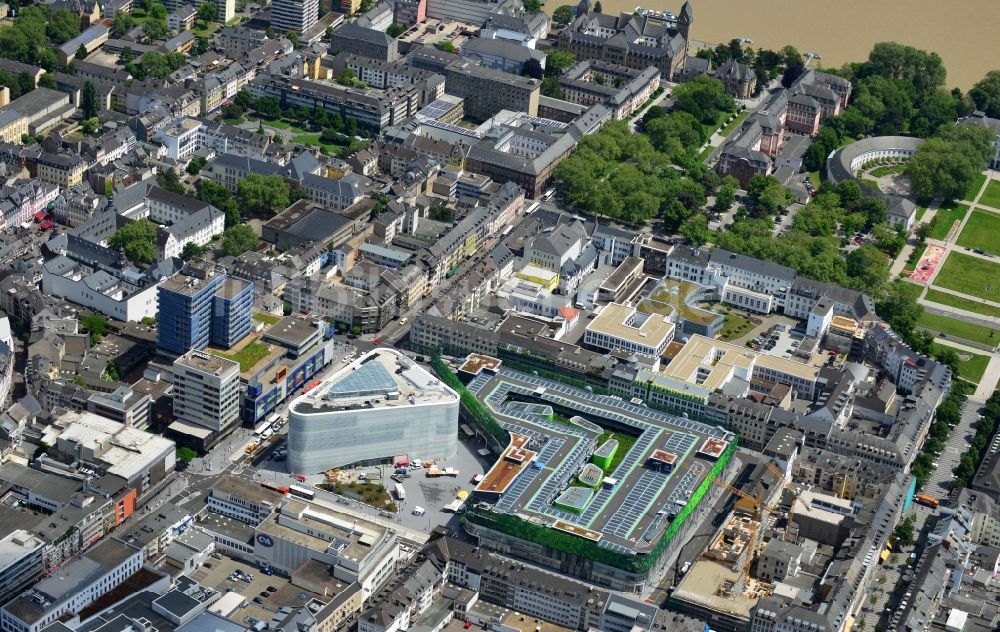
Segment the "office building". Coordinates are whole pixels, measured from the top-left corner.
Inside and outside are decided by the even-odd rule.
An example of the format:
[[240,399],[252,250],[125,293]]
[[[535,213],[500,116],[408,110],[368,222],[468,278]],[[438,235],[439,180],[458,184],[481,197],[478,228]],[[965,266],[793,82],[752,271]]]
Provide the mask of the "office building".
[[191,351],[174,361],[173,412],[178,421],[194,424],[221,433],[239,420],[240,402],[239,398],[240,378],[239,364],[234,361],[196,351]]
[[344,367],[325,382],[293,401],[289,407],[288,440],[288,462],[290,471],[309,473],[356,463],[379,463],[401,454],[430,460],[447,459],[457,451],[458,395],[425,370],[395,350],[377,348]]
[[37,537],[22,529],[17,529],[0,539],[0,599],[5,600],[14,593],[22,589],[38,578],[42,570],[43,550],[46,544]]
[[319,0],[274,0],[271,5],[271,28],[278,33],[294,32],[300,34],[304,33],[314,26],[318,18],[319,8]]
[[584,336],[584,344],[603,350],[611,351],[620,350],[652,357],[659,357],[673,338],[675,327],[668,317],[658,314],[644,313],[622,304],[610,303],[587,325]]
[[234,476],[224,475],[210,488],[207,504],[209,511],[222,514],[248,524],[256,526],[276,511],[285,495],[280,492]]
[[541,81],[533,78],[517,76],[483,66],[464,59],[453,62],[446,69],[447,77],[445,91],[449,94],[463,98],[466,116],[476,120],[485,121],[502,110],[510,110],[516,112],[524,112],[533,117],[537,115]]
[[249,281],[228,277],[225,272],[206,265],[200,266],[189,264],[182,271],[162,283],[158,291],[159,315],[157,346],[160,351],[174,355],[181,355],[192,349],[200,350],[211,344],[230,348],[250,332],[253,297],[253,284]]

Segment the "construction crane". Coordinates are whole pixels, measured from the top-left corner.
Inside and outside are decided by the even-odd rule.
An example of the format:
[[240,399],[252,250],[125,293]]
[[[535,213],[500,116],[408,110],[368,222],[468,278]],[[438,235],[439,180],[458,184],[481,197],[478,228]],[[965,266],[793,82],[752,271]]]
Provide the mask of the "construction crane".
[[781,486],[785,486],[787,479],[784,472],[779,468],[775,465],[773,461],[767,461],[766,463],[767,469],[779,479],[779,483]]
[[785,541],[788,542],[790,541],[790,529],[795,509],[796,502],[801,502],[798,494],[796,493],[793,497],[792,501],[789,508],[786,521],[786,527],[784,537]]
[[744,491],[734,487],[724,480],[717,478],[706,472],[697,470],[690,464],[687,463],[682,466],[695,474],[706,479],[734,495],[751,501],[758,512],[762,509],[773,515],[780,516],[781,512],[777,510],[763,505],[758,498]]

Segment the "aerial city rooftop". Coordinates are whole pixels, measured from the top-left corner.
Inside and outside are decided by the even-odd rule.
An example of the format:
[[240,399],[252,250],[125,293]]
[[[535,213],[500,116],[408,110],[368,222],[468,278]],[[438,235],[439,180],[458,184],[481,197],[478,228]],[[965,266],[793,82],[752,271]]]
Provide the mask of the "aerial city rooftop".
[[[773,46],[735,13],[696,5],[543,4],[535,0],[46,0],[0,6],[0,632],[455,632],[474,629],[528,632],[846,632],[866,630],[981,632],[1000,630],[1000,338],[1000,73],[972,85],[946,53],[883,41],[842,67],[840,52]],[[805,37],[800,11],[774,22],[784,43]],[[824,27],[852,46],[869,35],[831,22]],[[991,5],[966,12],[991,25],[1000,15]],[[906,26],[871,23],[879,41]]]

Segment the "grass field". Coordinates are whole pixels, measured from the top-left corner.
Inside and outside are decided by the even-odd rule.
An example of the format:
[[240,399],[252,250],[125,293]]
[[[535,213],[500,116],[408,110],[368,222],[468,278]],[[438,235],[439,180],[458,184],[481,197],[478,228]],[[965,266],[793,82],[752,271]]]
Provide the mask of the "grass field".
[[752,325],[747,318],[739,314],[733,312],[725,313],[723,326],[720,332],[720,339],[724,341],[730,341],[740,337],[752,329]]
[[918,298],[923,288],[923,287],[913,283],[902,281],[897,281],[897,284],[902,287],[905,292],[909,296],[914,300]]
[[268,325],[272,325],[280,321],[282,317],[271,314],[260,312],[254,312],[252,318],[257,321],[262,322]]
[[974,210],[968,219],[957,241],[958,245],[970,248],[978,248],[988,252],[1000,252],[1000,215],[980,210]]
[[977,176],[967,192],[965,198],[967,200],[972,201],[979,192],[986,180],[986,176],[982,174]]
[[873,177],[878,178],[890,175],[902,173],[905,169],[905,165],[885,165],[876,167],[869,172],[869,175]]
[[237,352],[232,354],[227,354],[219,352],[215,352],[216,355],[239,363],[240,367],[241,373],[248,371],[261,360],[267,356],[270,352],[269,348],[265,345],[258,342],[251,342]]
[[921,207],[917,210],[916,217],[916,221],[919,222],[921,221],[927,210],[927,208],[925,207]]
[[994,208],[1000,209],[1000,181],[996,180],[991,180],[980,198],[979,203]]
[[972,382],[977,383],[981,380],[986,370],[991,356],[971,353],[951,346],[938,343],[933,343],[933,350],[947,349],[953,351],[959,355],[959,360],[957,368],[959,377]]
[[735,130],[743,123],[750,114],[750,110],[744,110],[736,116],[734,120],[728,124],[721,130],[720,135],[726,137]]
[[978,258],[952,251],[934,281],[933,285],[945,287],[970,296],[996,299],[1000,294],[1000,264],[994,263]]
[[917,325],[930,331],[943,333],[947,336],[953,336],[974,342],[990,345],[995,345],[1000,339],[996,335],[992,336],[989,328],[959,320],[953,317],[937,315],[925,311],[917,321]]
[[930,302],[936,303],[942,305],[977,313],[987,316],[1000,318],[1000,308],[984,304],[979,301],[963,298],[944,292],[932,289],[928,289],[925,299]]
[[952,202],[951,203],[942,205],[938,210],[935,216],[934,224],[931,229],[929,236],[931,238],[941,240],[945,239],[950,231],[955,221],[961,221],[965,216],[969,209],[969,207],[963,204]]
[[715,148],[714,146],[710,145],[700,152],[699,157],[699,161],[702,162],[706,161],[712,152]]

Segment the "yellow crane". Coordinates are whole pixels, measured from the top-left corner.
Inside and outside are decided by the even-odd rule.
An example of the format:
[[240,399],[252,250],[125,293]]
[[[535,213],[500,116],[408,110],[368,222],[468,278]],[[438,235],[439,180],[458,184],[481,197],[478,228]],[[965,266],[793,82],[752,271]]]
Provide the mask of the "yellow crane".
[[755,509],[758,513],[763,510],[773,515],[780,516],[782,512],[766,506],[756,497],[744,491],[734,487],[724,480],[714,477],[710,473],[694,469],[691,464],[684,464],[684,467],[695,474],[710,481],[716,485],[721,487],[734,495],[751,501],[754,505]]

